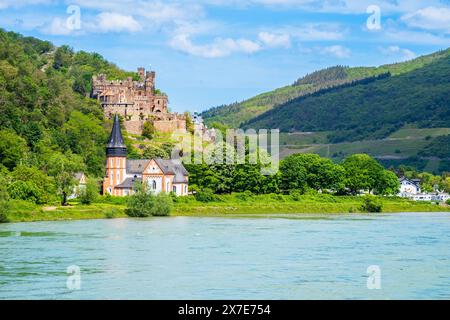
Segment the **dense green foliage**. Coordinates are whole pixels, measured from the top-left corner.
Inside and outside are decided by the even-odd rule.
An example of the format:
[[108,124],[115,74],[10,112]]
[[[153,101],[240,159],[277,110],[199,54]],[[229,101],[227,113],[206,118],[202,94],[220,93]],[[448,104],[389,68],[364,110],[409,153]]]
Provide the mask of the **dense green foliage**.
[[444,136],[436,137],[436,138],[432,140],[430,144],[423,149],[419,154],[421,156],[425,157],[450,158],[450,135],[446,135]]
[[9,170],[4,172],[8,192],[13,199],[24,199],[39,203],[48,203],[54,201],[56,193],[61,196],[62,203],[66,204],[68,195],[72,194],[75,183],[73,176],[75,172],[82,171],[94,177],[103,176],[105,155],[104,148],[110,123],[104,121],[102,110],[97,102],[86,97],[90,93],[91,77],[98,73],[105,73],[110,78],[122,78],[135,75],[121,70],[95,53],[75,52],[67,46],[57,47],[48,42],[10,32],[0,30],[0,164]]
[[373,213],[377,213],[382,212],[383,206],[382,202],[378,198],[371,195],[365,195],[363,199],[363,203],[361,206],[361,211],[366,212]]
[[249,121],[244,127],[259,128],[279,128],[283,131],[334,131],[329,135],[330,142],[350,141],[383,138],[407,124],[414,124],[420,127],[450,127],[450,116],[448,112],[450,83],[450,55],[446,54],[421,68],[395,76],[387,77],[381,76],[355,83],[322,90],[313,94],[295,99],[277,107]]
[[311,73],[299,79],[292,85],[283,87],[270,92],[264,93],[242,102],[219,106],[201,113],[207,123],[219,122],[231,127],[238,127],[242,124],[252,119],[277,106],[285,103],[293,99],[308,95],[323,89],[327,89],[361,79],[373,77],[389,73],[395,76],[409,72],[423,67],[449,54],[445,51],[440,51],[435,53],[417,58],[413,60],[405,62],[374,67],[350,67],[337,66],[328,68]]
[[78,190],[78,196],[77,194],[79,201],[83,204],[90,204],[94,202],[95,202],[98,197],[99,193],[99,186],[97,180],[91,178],[89,179],[88,179],[85,187]]
[[139,217],[162,216],[168,216],[172,209],[172,200],[170,196],[166,194],[162,193],[155,195],[144,185],[140,184],[136,184],[135,189],[135,193],[129,197],[126,210],[126,214],[131,217]]
[[216,164],[211,165],[203,164],[196,164],[186,165],[190,175],[190,191],[195,191],[197,200],[205,202],[216,201],[212,194],[240,193],[249,192],[253,194],[291,193],[296,192],[300,194],[306,193],[310,190],[325,192],[331,192],[339,194],[357,194],[361,191],[367,191],[382,195],[397,195],[399,188],[399,183],[396,174],[383,168],[376,160],[365,154],[351,155],[341,164],[335,164],[331,160],[312,154],[294,154],[281,161],[279,173],[272,175],[262,175],[260,165],[238,165]]

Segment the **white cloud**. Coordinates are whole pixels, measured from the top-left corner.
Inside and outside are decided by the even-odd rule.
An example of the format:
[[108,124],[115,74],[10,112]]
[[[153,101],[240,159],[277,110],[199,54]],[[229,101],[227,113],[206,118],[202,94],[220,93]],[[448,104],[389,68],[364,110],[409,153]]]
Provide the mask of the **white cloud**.
[[5,9],[11,7],[17,8],[30,5],[47,4],[49,4],[53,2],[50,0],[0,0],[0,9]]
[[420,44],[426,45],[430,45],[449,46],[450,44],[450,38],[438,36],[434,34],[427,32],[421,32],[405,30],[398,30],[392,29],[386,31],[384,35],[384,39],[388,41],[399,43]]
[[292,38],[295,38],[300,41],[331,41],[342,40],[347,32],[341,26],[337,24],[325,23],[316,23],[314,24],[306,24],[299,26],[282,28],[280,32],[290,34]]
[[142,29],[141,25],[130,15],[125,15],[113,12],[101,12],[96,18],[95,24],[99,31],[104,32],[120,32],[124,31],[129,32],[136,32]]
[[390,57],[394,57],[398,59],[398,61],[406,61],[411,60],[417,57],[417,55],[412,51],[408,49],[399,47],[400,46],[390,46],[386,48],[380,48],[380,51],[385,55]]
[[265,45],[272,48],[281,47],[286,48],[290,47],[291,43],[289,34],[277,34],[266,32],[260,32],[258,35],[258,39]]
[[351,56],[351,50],[343,46],[339,45],[332,45],[334,46],[330,46],[322,48],[318,51],[322,54],[326,55],[330,55],[334,56],[338,58],[347,58]]
[[412,13],[406,14],[400,19],[405,22],[408,26],[433,31],[442,31],[450,34],[450,8],[427,7],[416,11]]
[[67,24],[66,19],[61,18],[57,17],[57,18],[52,19],[50,23],[46,26],[41,29],[42,32],[46,34],[53,35],[69,35],[73,33],[75,31],[70,28],[68,28]]
[[191,55],[209,58],[216,58],[228,56],[233,53],[241,53],[252,54],[261,50],[261,46],[256,42],[245,39],[239,39],[237,40],[229,38],[225,39],[217,38],[210,44],[202,45],[197,45],[192,42],[189,35],[185,34],[178,34],[171,39],[170,44],[173,48]]

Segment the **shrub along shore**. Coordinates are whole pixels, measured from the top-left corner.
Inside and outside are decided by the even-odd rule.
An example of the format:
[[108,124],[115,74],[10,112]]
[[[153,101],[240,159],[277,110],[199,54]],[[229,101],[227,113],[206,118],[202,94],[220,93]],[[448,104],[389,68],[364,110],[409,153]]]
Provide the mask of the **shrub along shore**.
[[[263,214],[279,215],[290,214],[366,214],[363,204],[365,197],[361,196],[334,196],[326,194],[308,195],[250,195],[246,192],[226,195],[216,195],[212,201],[204,202],[196,200],[193,196],[178,198],[174,201],[171,216],[215,217],[234,216],[257,216]],[[61,220],[102,219],[122,218],[127,217],[125,212],[127,206],[125,198],[112,198],[101,197],[97,202],[87,205],[77,202],[70,202],[69,206],[40,206],[24,201],[11,200],[7,218],[8,222],[56,221]],[[450,212],[450,206],[446,206],[424,202],[416,202],[394,197],[377,197],[376,201],[381,203],[383,212],[387,213],[406,212]]]

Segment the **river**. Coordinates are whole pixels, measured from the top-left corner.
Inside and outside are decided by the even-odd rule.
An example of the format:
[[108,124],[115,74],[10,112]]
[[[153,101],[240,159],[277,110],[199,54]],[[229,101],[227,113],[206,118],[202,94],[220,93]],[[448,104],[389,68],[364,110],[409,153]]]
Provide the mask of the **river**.
[[327,216],[319,215],[219,218],[175,217],[138,220],[124,219],[4,224],[0,226],[0,299],[450,299],[450,213],[407,213],[401,214]]

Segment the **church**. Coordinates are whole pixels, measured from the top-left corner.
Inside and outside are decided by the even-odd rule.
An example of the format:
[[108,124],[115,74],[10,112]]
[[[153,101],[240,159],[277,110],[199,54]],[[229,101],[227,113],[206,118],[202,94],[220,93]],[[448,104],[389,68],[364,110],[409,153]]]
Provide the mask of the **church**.
[[127,149],[125,145],[121,131],[119,119],[118,115],[115,115],[114,122],[110,137],[106,149],[106,155],[107,159],[106,168],[106,175],[103,184],[103,194],[109,194],[113,196],[127,196],[132,194],[136,182],[145,184],[150,190],[156,194],[162,192],[172,192],[179,196],[184,196],[188,195],[188,172],[179,160],[149,159],[145,159],[137,160],[127,159]]

